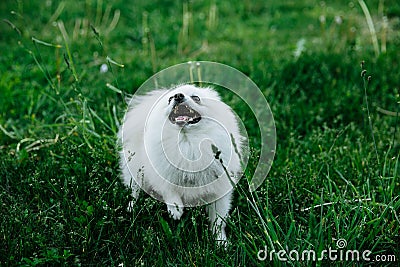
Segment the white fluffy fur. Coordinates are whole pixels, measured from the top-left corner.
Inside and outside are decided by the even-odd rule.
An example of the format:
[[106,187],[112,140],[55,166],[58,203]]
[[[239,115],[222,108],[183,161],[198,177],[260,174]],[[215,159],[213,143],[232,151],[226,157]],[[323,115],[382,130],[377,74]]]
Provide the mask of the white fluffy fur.
[[[140,187],[159,200],[165,202],[169,213],[175,219],[180,219],[183,213],[184,207],[208,204],[207,209],[212,228],[217,240],[226,241],[225,226],[225,220],[231,207],[232,183],[236,181],[241,172],[240,158],[242,138],[236,118],[229,106],[222,102],[216,92],[210,88],[199,88],[192,85],[183,85],[169,90],[156,90],[143,96],[135,96],[130,103],[129,108],[119,133],[119,137],[122,147],[120,165],[122,172],[123,182],[132,188],[132,193],[135,199],[139,196]],[[198,123],[181,127],[170,122],[168,117],[172,109],[174,100],[168,100],[177,93],[184,94],[186,103],[203,117]],[[223,163],[215,158],[216,154],[211,147],[214,146],[221,152],[219,156]],[[196,102],[190,97],[194,95],[200,97],[200,103]]]

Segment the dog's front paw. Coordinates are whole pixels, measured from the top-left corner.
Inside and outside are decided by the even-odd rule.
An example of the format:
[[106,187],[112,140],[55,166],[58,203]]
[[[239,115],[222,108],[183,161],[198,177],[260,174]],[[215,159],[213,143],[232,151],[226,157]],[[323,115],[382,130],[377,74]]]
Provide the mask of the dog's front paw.
[[220,230],[213,234],[216,234],[216,240],[217,246],[222,248],[227,249],[228,243],[226,234],[224,229],[220,229]]
[[129,201],[127,209],[128,212],[132,212],[133,210],[134,205],[134,201]]
[[183,213],[183,207],[180,207],[176,205],[172,205],[168,204],[167,207],[168,212],[171,217],[175,220],[179,220],[181,217]]
[[217,246],[217,247],[222,248],[226,250],[229,244],[229,242],[228,242],[225,230],[225,223],[222,221],[217,221],[212,227],[213,236],[214,236]]
[[216,240],[217,247],[222,249],[227,250],[229,245],[228,240]]

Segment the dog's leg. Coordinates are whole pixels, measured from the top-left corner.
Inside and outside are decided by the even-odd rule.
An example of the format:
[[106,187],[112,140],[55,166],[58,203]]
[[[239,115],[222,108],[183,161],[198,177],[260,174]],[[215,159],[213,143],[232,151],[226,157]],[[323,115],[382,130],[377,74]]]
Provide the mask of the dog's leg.
[[224,196],[213,203],[209,204],[207,208],[208,213],[212,231],[215,236],[218,245],[226,246],[226,241],[227,239],[225,231],[226,222],[225,221],[228,216],[231,204],[232,191]]
[[181,217],[183,213],[184,209],[183,204],[181,199],[178,195],[174,195],[170,194],[171,195],[165,195],[163,196],[165,204],[166,202],[167,204],[167,208],[168,212],[173,219],[175,220],[179,220]]
[[141,188],[140,187],[132,177],[131,186],[131,194],[133,198],[133,200],[129,202],[128,207],[128,211],[131,211],[133,208],[134,204],[137,200],[139,197]]
[[128,185],[131,190],[131,194],[133,198],[133,200],[129,202],[127,210],[130,211],[132,211],[134,204],[137,200],[139,197],[141,189],[140,187],[132,176],[129,169],[125,163],[121,163],[122,174],[122,178],[125,184]]

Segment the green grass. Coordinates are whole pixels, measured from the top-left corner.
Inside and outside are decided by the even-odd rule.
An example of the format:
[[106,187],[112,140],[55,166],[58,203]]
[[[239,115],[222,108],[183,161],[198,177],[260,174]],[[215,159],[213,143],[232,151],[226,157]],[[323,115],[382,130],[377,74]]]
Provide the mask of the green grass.
[[[400,261],[400,165],[400,117],[381,113],[377,108],[399,113],[399,33],[400,5],[395,1],[366,1],[377,31],[379,56],[373,46],[364,15],[358,2],[338,1],[332,3],[308,0],[266,4],[262,1],[192,1],[188,2],[168,1],[128,4],[123,1],[4,1],[0,3],[0,165],[0,265],[117,265],[122,263],[129,266],[266,266],[272,262],[257,260],[257,253],[262,249],[314,250],[318,252],[335,246],[337,239],[345,238],[348,249],[371,250],[373,255],[394,255]],[[214,244],[203,208],[189,209],[178,223],[169,218],[164,205],[143,194],[131,213],[126,210],[131,194],[120,182],[115,136],[125,108],[124,96],[135,91],[149,76],[166,67],[190,60],[205,60],[221,62],[237,68],[254,80],[262,90],[272,108],[277,128],[276,158],[265,182],[253,195],[249,193],[244,179],[239,183],[227,229],[231,244],[225,251]],[[225,98],[245,120],[253,146],[247,174],[254,172],[259,141],[253,118],[247,108]],[[330,262],[325,260],[315,265],[354,266],[355,262]],[[364,89],[360,65],[361,60],[371,80]],[[279,262],[275,256],[273,263],[308,267],[312,262]],[[99,72],[101,64],[108,64],[109,72]],[[384,14],[388,20],[387,31],[382,23]],[[304,50],[295,46],[304,38]],[[342,17],[342,23],[335,23],[335,16]],[[394,262],[385,262],[386,266],[396,266]],[[302,52],[294,57],[295,50]]]

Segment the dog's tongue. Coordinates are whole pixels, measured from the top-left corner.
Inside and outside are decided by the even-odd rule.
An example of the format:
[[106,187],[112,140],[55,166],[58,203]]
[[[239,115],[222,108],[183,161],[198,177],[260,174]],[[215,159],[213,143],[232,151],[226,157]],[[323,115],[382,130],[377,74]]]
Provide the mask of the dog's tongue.
[[182,122],[190,120],[189,119],[189,117],[187,116],[179,116],[175,118],[176,123],[177,122]]

